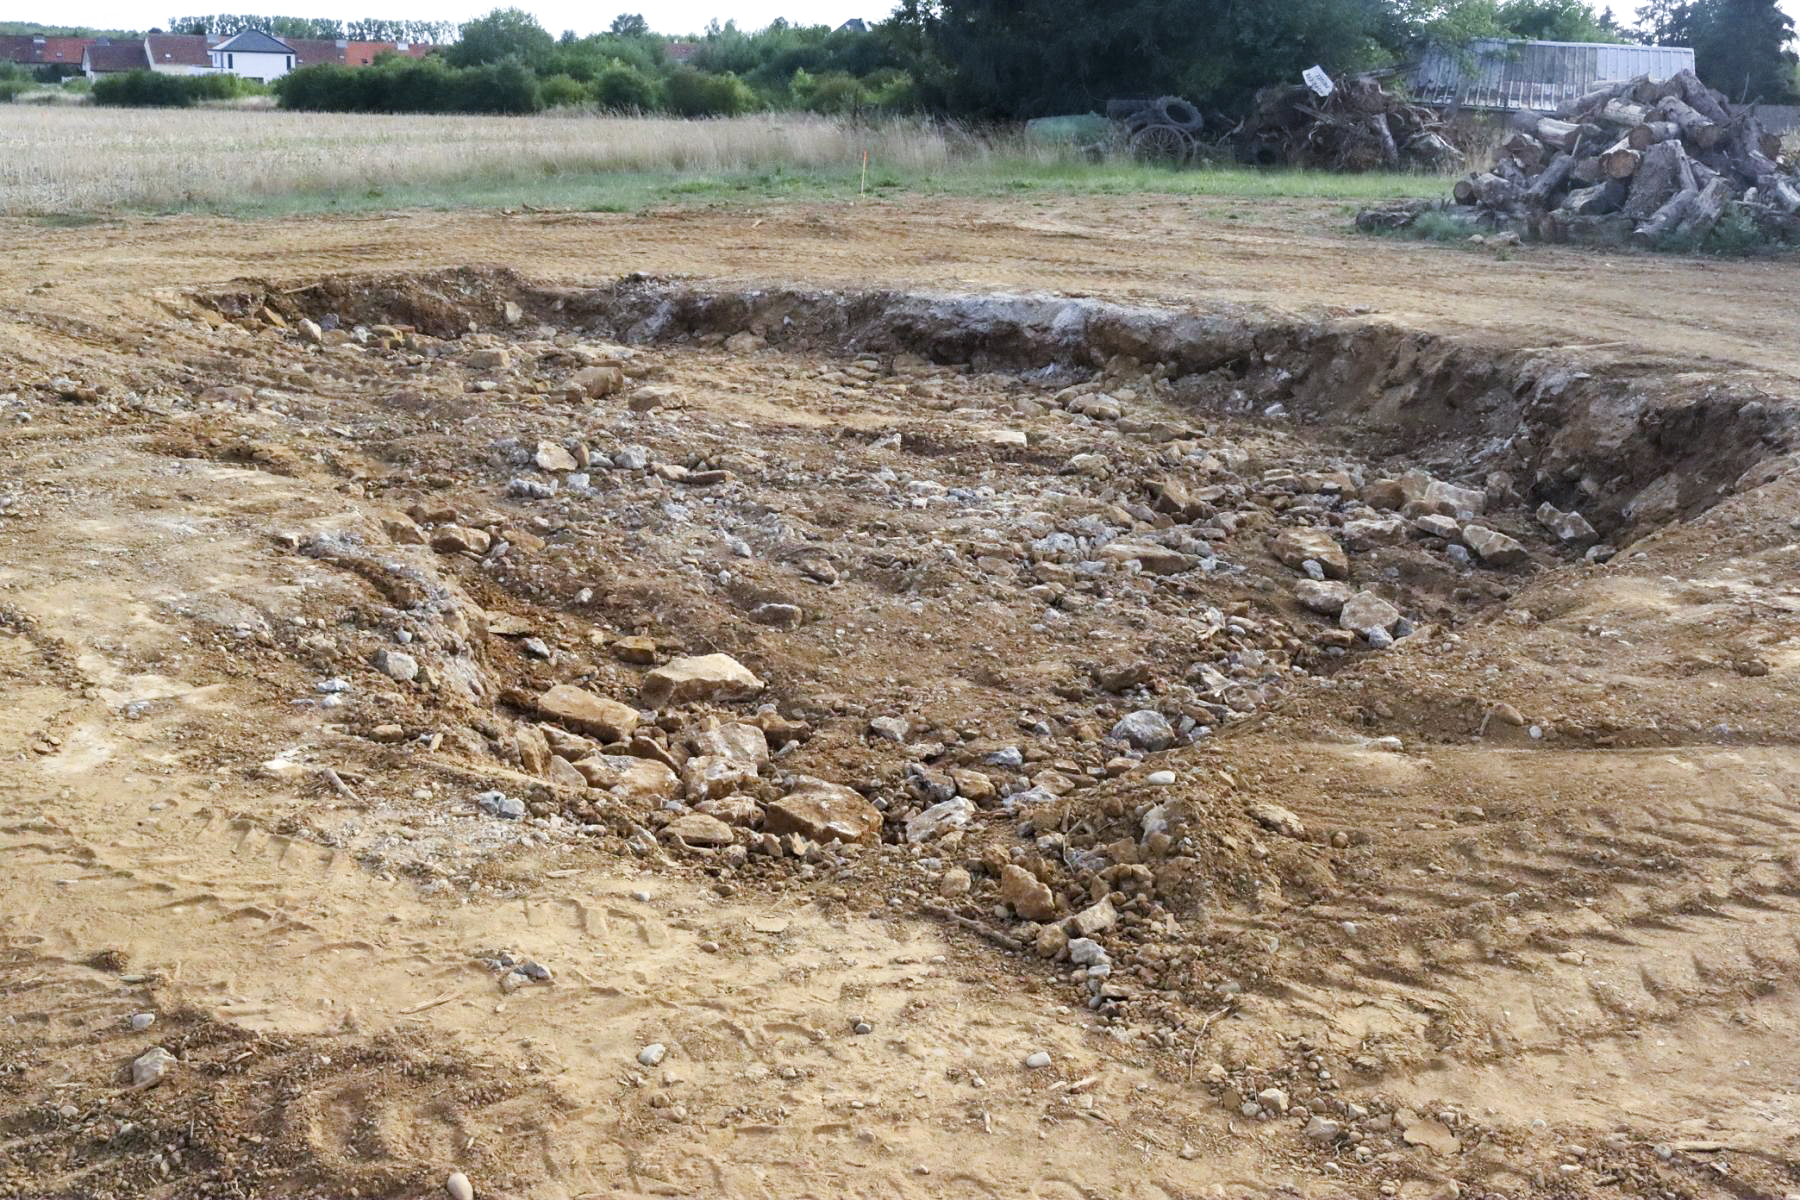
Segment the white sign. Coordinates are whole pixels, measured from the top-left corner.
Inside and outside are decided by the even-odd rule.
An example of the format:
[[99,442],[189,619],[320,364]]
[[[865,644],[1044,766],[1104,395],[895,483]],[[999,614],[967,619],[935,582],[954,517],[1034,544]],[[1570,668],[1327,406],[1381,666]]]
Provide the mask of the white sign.
[[1330,96],[1335,90],[1335,86],[1327,73],[1320,66],[1316,65],[1303,71],[1303,80],[1316,95],[1322,98]]

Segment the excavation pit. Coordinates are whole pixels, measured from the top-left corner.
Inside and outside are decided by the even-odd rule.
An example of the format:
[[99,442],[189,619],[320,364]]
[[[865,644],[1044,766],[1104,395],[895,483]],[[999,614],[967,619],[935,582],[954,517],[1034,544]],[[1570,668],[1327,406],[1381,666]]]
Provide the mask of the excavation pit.
[[[543,1086],[624,1109],[647,1140],[807,1103],[805,1081],[901,1053],[889,1094],[934,1087],[933,1121],[968,1099],[975,1064],[931,1049],[970,1036],[994,1005],[1073,1030],[1047,1074],[1023,1074],[1036,1045],[971,1050],[994,1089],[1071,1116],[1094,1074],[1133,1072],[1108,1102],[1174,1149],[1229,1119],[1338,1185],[1531,1194],[1533,1170],[1568,1191],[1564,1143],[1588,1147],[1587,1168],[1677,1194],[1705,1167],[1654,1153],[1684,1123],[1714,1118],[1749,1138],[1790,1070],[1795,1005],[1792,696],[1799,661],[1789,401],[1734,384],[1420,332],[1354,313],[1305,321],[1242,308],[1184,312],[1057,298],[743,288],[647,277],[576,289],[474,270],[233,287],[171,298],[162,343],[128,376],[45,383],[8,525],[44,582],[14,578],[5,651],[33,728],[32,762],[154,762],[116,787],[134,804],[167,778],[198,846],[255,879],[274,826],[276,892],[307,896],[304,912],[237,898],[235,875],[163,914],[197,940],[208,903],[250,945],[225,996],[185,982],[219,1017],[173,1017],[184,1065],[224,1036],[349,1037],[323,999],[358,994],[366,1029],[434,1013],[457,1038],[538,1039],[579,1066]],[[725,655],[746,671],[711,697],[651,676],[683,660]],[[52,892],[74,877],[46,820],[21,875]],[[440,965],[449,927],[492,995],[467,1002]],[[670,1049],[677,1079],[611,1085],[652,1042]],[[317,993],[280,955],[313,939],[327,968]],[[1698,1061],[1749,1094],[1741,1113],[1692,1080]],[[141,905],[126,888],[116,914],[95,899],[98,926],[129,930]],[[365,1195],[402,1185],[334,1150]],[[1743,1160],[1749,1189],[1781,1186],[1768,1159]],[[547,962],[555,987],[515,969]],[[684,897],[653,924],[665,888]]]

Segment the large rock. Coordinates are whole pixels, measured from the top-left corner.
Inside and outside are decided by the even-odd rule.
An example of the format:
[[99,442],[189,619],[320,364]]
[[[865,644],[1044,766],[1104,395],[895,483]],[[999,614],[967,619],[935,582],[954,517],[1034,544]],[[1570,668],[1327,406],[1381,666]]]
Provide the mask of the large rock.
[[1379,547],[1396,545],[1405,541],[1407,532],[1406,522],[1397,517],[1377,517],[1348,520],[1343,526],[1345,544],[1352,550],[1367,551]]
[[624,374],[620,367],[613,365],[583,367],[570,378],[570,385],[588,398],[601,398],[620,390],[624,384]]
[[1370,640],[1375,640],[1372,631],[1378,630],[1385,635],[1391,635],[1402,615],[1399,610],[1376,594],[1365,591],[1348,597],[1339,614],[1339,624],[1341,628],[1353,631]]
[[1260,824],[1276,832],[1295,838],[1304,838],[1306,834],[1305,826],[1297,815],[1285,807],[1267,801],[1254,803],[1250,809],[1250,815]]
[[1119,915],[1109,897],[1104,897],[1094,904],[1069,918],[1064,927],[1067,933],[1073,938],[1080,937],[1091,938],[1112,928],[1118,923]]
[[1308,610],[1330,617],[1337,617],[1352,594],[1349,584],[1337,581],[1319,581],[1304,579],[1297,582],[1294,589],[1296,600]]
[[696,811],[715,817],[735,826],[756,827],[761,825],[764,815],[762,806],[751,795],[733,794],[699,802],[694,805]]
[[548,767],[552,756],[546,736],[542,730],[533,725],[523,725],[515,732],[515,744],[522,770],[534,775],[542,775]]
[[1362,490],[1363,501],[1372,507],[1381,510],[1398,510],[1404,507],[1407,502],[1407,488],[1403,481],[1398,479],[1383,479],[1367,484]]
[[1524,546],[1513,538],[1481,525],[1469,524],[1464,526],[1461,532],[1462,539],[1485,565],[1497,567],[1513,567],[1523,565],[1529,561],[1529,555]]
[[684,767],[683,780],[685,793],[690,803],[725,796],[739,791],[759,777],[756,763],[715,755],[696,755],[688,760]]
[[1138,710],[1120,719],[1111,730],[1111,736],[1138,749],[1153,752],[1168,748],[1175,741],[1175,731],[1165,716],[1152,710]]
[[1000,897],[1022,920],[1043,921],[1052,919],[1056,913],[1055,896],[1049,887],[1023,868],[1010,863],[1002,869],[1000,881]]
[[1271,545],[1271,554],[1282,564],[1299,571],[1307,560],[1318,561],[1328,579],[1348,579],[1349,565],[1346,553],[1328,531],[1315,528],[1290,528],[1282,532]]
[[1158,575],[1177,574],[1193,570],[1199,566],[1199,560],[1191,555],[1150,543],[1140,542],[1115,541],[1102,548],[1099,553],[1102,559],[1119,563],[1137,560],[1145,572]]
[[577,469],[578,463],[572,454],[560,443],[541,439],[537,444],[534,460],[535,465],[541,470],[548,472],[569,472]]
[[1582,547],[1592,544],[1598,540],[1598,533],[1587,520],[1574,511],[1563,512],[1546,502],[1536,510],[1537,520],[1557,536],[1563,542]]
[[1466,488],[1439,480],[1431,480],[1416,505],[1423,511],[1465,520],[1485,512],[1487,507],[1487,494],[1485,489]]
[[623,799],[641,801],[658,802],[677,796],[682,784],[674,772],[665,764],[656,760],[622,755],[596,755],[576,761],[572,766],[589,787],[607,791]]
[[483,530],[466,528],[452,524],[445,524],[434,530],[430,543],[431,547],[438,552],[447,554],[462,553],[486,554],[491,545],[491,536]]
[[801,775],[789,794],[766,807],[765,830],[776,835],[797,833],[815,841],[869,843],[878,840],[882,824],[882,814],[858,793],[848,787]]
[[565,684],[554,686],[538,698],[537,705],[539,712],[580,732],[591,734],[609,743],[626,740],[639,723],[638,713],[629,706],[609,698],[598,696],[579,687]]
[[976,810],[975,803],[961,796],[935,803],[906,821],[906,833],[908,842],[917,844],[929,841],[953,830],[966,827]]
[[655,708],[704,700],[720,701],[752,698],[763,690],[765,684],[733,657],[720,653],[677,659],[646,674],[639,694],[646,706]]
[[758,726],[746,723],[736,722],[715,725],[695,731],[689,736],[697,754],[731,759],[756,764],[769,762],[770,752],[766,734]]
[[131,1065],[133,1089],[143,1089],[155,1086],[167,1077],[180,1062],[175,1055],[162,1046],[153,1046],[135,1059]]
[[1431,513],[1426,513],[1414,518],[1413,529],[1428,537],[1435,537],[1448,542],[1455,542],[1460,537],[1461,526],[1455,517]]
[[664,836],[677,838],[691,846],[714,847],[729,845],[734,841],[736,836],[731,826],[715,817],[700,813],[690,813],[677,818],[663,829]]

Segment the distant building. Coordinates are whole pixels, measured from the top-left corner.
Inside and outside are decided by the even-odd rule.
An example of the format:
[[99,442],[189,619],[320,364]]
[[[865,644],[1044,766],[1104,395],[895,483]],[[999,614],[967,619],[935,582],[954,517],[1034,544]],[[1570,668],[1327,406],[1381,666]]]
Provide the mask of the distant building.
[[1479,40],[1460,50],[1434,47],[1426,53],[1410,78],[1415,99],[1426,105],[1506,111],[1525,109],[1549,112],[1607,82],[1621,82],[1643,75],[1659,81],[1694,67],[1694,50],[1680,47],[1508,40]]
[[280,39],[258,30],[246,30],[209,49],[213,69],[267,82],[280,78],[296,68],[297,54],[293,47]]
[[295,69],[316,65],[348,65],[348,40],[308,39],[285,37],[278,39],[293,51],[295,56]]
[[0,36],[0,62],[10,62],[23,66],[64,68],[64,73],[71,73],[80,69],[84,50],[98,39],[90,38],[56,37],[41,35],[10,36]]
[[672,62],[682,64],[690,62],[700,49],[698,43],[682,41],[673,41],[666,44],[664,48],[667,59]]
[[210,39],[206,36],[151,33],[143,41],[150,70],[162,73],[185,75],[207,74],[213,71],[209,51]]
[[292,70],[321,63],[367,68],[382,54],[392,53],[422,59],[435,48],[430,44],[306,39],[279,39],[259,31],[248,31],[231,38],[215,35],[150,33],[140,41],[29,35],[0,37],[0,61],[35,67],[56,66],[92,77],[146,69],[160,73],[190,75],[223,72],[269,81]]
[[835,32],[869,33],[869,27],[865,19],[853,18],[844,22]]
[[90,44],[84,50],[80,68],[90,80],[105,75],[150,69],[150,62],[143,41],[117,42],[101,40]]
[[423,43],[409,43],[349,41],[345,50],[345,65],[353,67],[372,66],[376,58],[384,54],[396,54],[403,57],[424,58],[436,47]]

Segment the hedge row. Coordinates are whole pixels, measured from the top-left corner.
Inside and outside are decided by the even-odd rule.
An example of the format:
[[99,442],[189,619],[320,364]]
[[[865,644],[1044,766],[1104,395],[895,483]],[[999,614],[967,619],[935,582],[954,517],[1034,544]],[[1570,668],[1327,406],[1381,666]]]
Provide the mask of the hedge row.
[[128,107],[190,107],[202,101],[235,99],[260,92],[262,88],[258,83],[225,73],[184,76],[139,70],[96,79],[92,88],[92,101],[98,105]]
[[297,70],[279,79],[274,86],[282,108],[310,111],[344,112],[521,114],[537,112],[546,106],[539,81],[527,68],[512,62],[465,68],[450,67],[437,57],[421,59],[389,58],[368,69],[319,64]]

